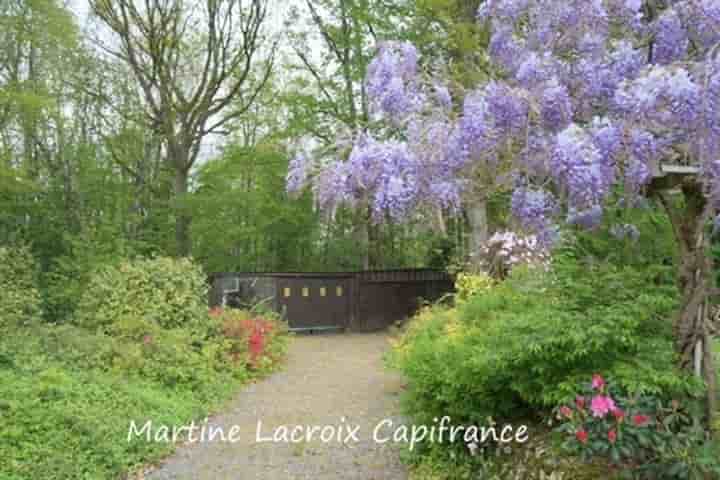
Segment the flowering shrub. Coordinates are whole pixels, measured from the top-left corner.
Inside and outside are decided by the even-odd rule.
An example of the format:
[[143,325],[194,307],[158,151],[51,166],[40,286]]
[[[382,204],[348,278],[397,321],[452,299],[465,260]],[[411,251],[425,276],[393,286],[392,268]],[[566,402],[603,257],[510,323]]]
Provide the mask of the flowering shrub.
[[507,279],[480,295],[476,295],[450,308],[441,305],[423,310],[410,321],[403,337],[397,342],[391,360],[407,379],[408,385],[404,398],[406,410],[417,423],[432,422],[432,418],[450,414],[458,423],[481,422],[488,416],[502,420],[533,410],[552,408],[565,399],[575,395],[578,382],[597,371],[607,371],[627,391],[661,395],[680,395],[695,387],[691,380],[673,367],[673,352],[668,322],[659,320],[670,315],[676,304],[674,286],[655,285],[653,276],[643,270],[628,267],[621,269],[601,264],[590,266],[557,256],[551,271],[515,269]]
[[279,364],[285,351],[287,336],[282,324],[272,318],[254,316],[244,310],[228,309],[212,309],[200,324],[204,328],[164,328],[149,319],[132,315],[123,316],[109,327],[107,339],[109,352],[104,354],[103,362],[107,361],[114,370],[154,380],[173,387],[181,385],[195,391],[201,390],[209,380],[220,374],[229,375],[238,380],[269,372]]
[[550,255],[543,242],[539,241],[535,235],[522,236],[510,231],[495,233],[481,249],[478,254],[482,264],[491,277],[498,278],[505,278],[513,267],[521,265],[532,266],[538,266],[548,269],[550,261]]
[[594,374],[590,383],[582,385],[572,405],[563,405],[556,409],[556,415],[561,424],[556,430],[565,436],[563,447],[569,452],[580,455],[585,462],[599,456],[609,460],[614,467],[623,470],[633,470],[642,478],[705,478],[705,474],[718,466],[709,464],[693,453],[704,443],[704,432],[698,419],[676,399],[665,406],[657,396],[641,395],[628,396],[605,380],[600,374]]
[[622,397],[608,385],[602,377],[596,374],[589,385],[585,385],[576,398],[573,406],[563,405],[556,411],[562,423],[558,430],[568,437],[566,444],[567,448],[578,453],[587,458],[598,455],[607,456],[615,463],[628,462],[635,462],[649,457],[651,445],[659,443],[657,424],[657,415],[653,406],[655,398],[638,399]]
[[256,370],[271,366],[277,362],[284,352],[285,342],[283,341],[286,331],[282,323],[271,318],[259,316],[253,316],[248,312],[235,309],[228,309],[214,308],[210,310],[210,317],[219,321],[220,329],[223,336],[230,341],[229,353],[232,360],[237,363],[244,360],[249,368]]

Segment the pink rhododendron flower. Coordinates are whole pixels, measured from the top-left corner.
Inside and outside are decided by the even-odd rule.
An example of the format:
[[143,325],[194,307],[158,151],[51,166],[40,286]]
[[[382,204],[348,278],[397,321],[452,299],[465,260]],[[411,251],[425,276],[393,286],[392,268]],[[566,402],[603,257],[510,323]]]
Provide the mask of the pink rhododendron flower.
[[595,389],[601,389],[605,386],[605,382],[603,378],[598,374],[594,374],[592,378],[592,388]]
[[571,418],[572,414],[572,410],[568,407],[566,406],[562,406],[560,409],[560,411],[561,415],[567,418]]
[[608,396],[601,395],[597,395],[592,399],[591,404],[591,411],[593,412],[593,416],[603,418],[610,412],[616,409],[613,399]]
[[608,433],[608,439],[610,443],[615,443],[615,442],[617,438],[617,432],[613,429],[611,429]]

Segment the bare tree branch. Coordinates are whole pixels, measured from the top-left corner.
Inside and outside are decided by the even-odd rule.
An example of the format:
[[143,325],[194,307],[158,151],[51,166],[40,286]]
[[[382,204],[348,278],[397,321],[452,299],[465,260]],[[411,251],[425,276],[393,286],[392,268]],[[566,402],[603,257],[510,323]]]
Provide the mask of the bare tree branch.
[[[89,0],[91,10],[115,35],[119,43],[118,49],[102,45],[103,50],[127,64],[140,86],[151,127],[161,135],[167,150],[166,162],[176,171],[176,195],[183,195],[188,189],[188,173],[196,161],[204,137],[210,133],[225,133],[223,127],[247,111],[264,88],[271,74],[277,45],[268,43],[261,30],[267,16],[267,0],[207,0],[193,4],[179,0]],[[189,253],[189,240],[187,230],[189,219],[178,219],[177,237],[181,254]],[[269,56],[258,76],[254,74],[261,51]]]

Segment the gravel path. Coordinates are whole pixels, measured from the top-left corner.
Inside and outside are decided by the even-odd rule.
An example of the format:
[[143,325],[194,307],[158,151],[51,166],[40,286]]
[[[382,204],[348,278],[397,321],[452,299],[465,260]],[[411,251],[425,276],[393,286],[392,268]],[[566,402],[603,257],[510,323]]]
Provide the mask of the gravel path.
[[[297,480],[301,479],[402,480],[408,477],[398,458],[398,445],[391,442],[379,444],[373,440],[373,431],[385,418],[394,421],[393,428],[383,423],[379,431],[382,439],[391,436],[400,419],[393,416],[397,411],[397,402],[402,383],[400,377],[383,368],[382,355],[388,349],[387,336],[383,334],[325,334],[296,336],[291,343],[287,365],[284,370],[242,390],[225,413],[212,419],[208,425],[223,427],[227,436],[234,425],[241,433],[235,437],[236,442],[222,441],[199,443],[183,446],[158,469],[145,478],[156,480],[182,479],[203,480]],[[353,426],[359,426],[357,440],[323,442],[316,431],[310,441],[272,443],[256,441],[258,421],[262,422],[261,437],[271,437],[277,427],[301,425],[322,426],[344,426],[343,438]]]

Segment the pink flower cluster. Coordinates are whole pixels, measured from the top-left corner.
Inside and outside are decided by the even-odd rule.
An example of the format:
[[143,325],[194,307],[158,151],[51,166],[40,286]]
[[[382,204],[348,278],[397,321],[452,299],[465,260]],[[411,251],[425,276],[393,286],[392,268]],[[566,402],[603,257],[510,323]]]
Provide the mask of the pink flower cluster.
[[594,417],[603,418],[610,413],[614,415],[616,419],[621,420],[624,416],[624,412],[617,407],[611,396],[605,394],[606,381],[598,374],[594,374],[592,378],[592,388],[600,392],[592,398],[590,409]]
[[[569,420],[574,423],[574,419],[579,421],[575,434],[577,441],[583,444],[587,443],[590,435],[583,425],[584,420],[591,414],[591,418],[603,419],[611,414],[614,418],[616,422],[615,426],[609,429],[607,433],[607,441],[613,444],[617,441],[618,435],[618,430],[625,420],[626,414],[616,403],[607,390],[607,385],[603,377],[596,373],[592,378],[591,387],[594,392],[590,401],[589,411],[586,411],[587,401],[584,396],[577,396],[575,402],[575,410],[567,406],[560,406],[559,411],[560,417]],[[637,414],[632,416],[632,424],[636,427],[644,427],[650,419],[647,415]]]

